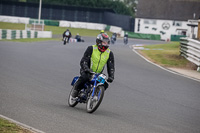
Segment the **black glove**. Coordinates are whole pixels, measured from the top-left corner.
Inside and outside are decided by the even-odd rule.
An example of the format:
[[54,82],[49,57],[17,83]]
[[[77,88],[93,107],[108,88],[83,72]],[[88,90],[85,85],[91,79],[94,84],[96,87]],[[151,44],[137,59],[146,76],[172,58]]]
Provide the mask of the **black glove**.
[[93,73],[93,71],[92,70],[88,68],[88,69],[85,70],[85,72],[89,73]]
[[110,76],[107,80],[107,82],[108,82],[112,83],[114,79],[111,77]]

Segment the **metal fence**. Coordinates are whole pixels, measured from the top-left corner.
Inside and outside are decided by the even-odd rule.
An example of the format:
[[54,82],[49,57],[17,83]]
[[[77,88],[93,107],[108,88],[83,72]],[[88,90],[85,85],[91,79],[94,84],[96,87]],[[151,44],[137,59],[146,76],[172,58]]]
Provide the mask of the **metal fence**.
[[[91,8],[72,6],[53,5],[47,4],[42,4],[42,8],[41,19],[56,20],[76,21],[81,22],[99,23],[116,26],[122,27],[124,30],[129,31],[134,31],[134,23],[135,19],[129,16],[116,14],[115,13],[112,9],[95,8]],[[22,2],[18,2],[1,0],[0,5],[0,15],[13,16],[25,17],[34,18],[38,18],[38,12],[39,4],[35,3]]]
[[200,73],[200,41],[198,41],[193,39],[185,38],[181,38],[181,44],[180,51],[181,55],[185,57],[186,59],[195,64],[198,66],[197,71],[199,71]]

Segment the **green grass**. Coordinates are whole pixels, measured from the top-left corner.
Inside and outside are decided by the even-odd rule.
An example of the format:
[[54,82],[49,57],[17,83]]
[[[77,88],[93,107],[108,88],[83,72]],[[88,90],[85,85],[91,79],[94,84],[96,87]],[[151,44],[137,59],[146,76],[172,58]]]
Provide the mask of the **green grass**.
[[0,118],[0,133],[33,133],[31,132],[26,129],[20,128],[22,127],[15,125],[17,124],[12,123],[7,120]]
[[12,23],[0,22],[0,29],[7,29],[20,30],[24,30],[25,28],[25,24]]
[[35,42],[48,41],[61,41],[61,38],[26,38],[24,39],[11,39],[13,40],[2,39],[2,41],[6,41],[19,42]]
[[[100,32],[100,30],[91,30],[87,29],[75,28],[64,27],[50,26],[45,26],[45,30],[47,31],[51,31],[54,33],[52,34],[57,34],[58,36],[58,34],[62,35],[65,30],[68,29],[71,31],[72,35],[73,36],[74,36],[78,33],[80,34],[78,35],[85,36],[94,36],[96,37]],[[111,32],[107,32],[110,37],[112,34]]]
[[[80,34],[78,35],[85,36],[94,36],[96,37],[100,32],[100,30],[91,30],[87,29],[75,28],[64,27],[52,26],[45,26],[45,31],[53,31],[51,32],[55,35],[62,35],[65,30],[68,29],[70,30],[73,36],[74,36],[78,33]],[[0,22],[0,29],[8,29],[21,30],[25,30],[25,24],[9,23],[4,22]],[[106,31],[110,37],[112,34],[112,33],[108,31]]]
[[169,44],[163,44],[151,45],[145,46],[143,47],[147,50],[139,50],[140,54],[141,53],[146,57],[153,61],[153,62],[166,67],[173,67],[184,68],[189,66],[190,64],[191,63],[184,58],[185,57],[180,56],[180,51],[179,53],[180,47],[180,43],[178,42],[172,42]]

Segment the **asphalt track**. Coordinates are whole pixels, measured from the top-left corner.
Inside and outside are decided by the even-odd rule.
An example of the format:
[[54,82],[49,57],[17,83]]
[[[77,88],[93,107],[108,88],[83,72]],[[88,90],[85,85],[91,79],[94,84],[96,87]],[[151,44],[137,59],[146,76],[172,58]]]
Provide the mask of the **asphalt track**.
[[73,77],[79,74],[80,60],[87,46],[94,44],[95,38],[84,37],[86,43],[70,43],[62,46],[62,42],[56,41],[50,41],[29,43],[7,42],[0,41],[0,114],[39,130],[49,133],[122,133],[200,133],[200,82],[168,72],[146,61],[131,50],[129,45],[135,44],[146,44],[165,43],[163,42],[144,40],[130,40],[128,45],[123,45],[122,40],[118,39],[116,44],[109,47],[114,52],[116,69],[115,80],[105,92],[105,96],[98,110],[92,114],[86,113],[85,104],[80,104],[73,108],[67,106],[67,99],[71,88],[70,84]]

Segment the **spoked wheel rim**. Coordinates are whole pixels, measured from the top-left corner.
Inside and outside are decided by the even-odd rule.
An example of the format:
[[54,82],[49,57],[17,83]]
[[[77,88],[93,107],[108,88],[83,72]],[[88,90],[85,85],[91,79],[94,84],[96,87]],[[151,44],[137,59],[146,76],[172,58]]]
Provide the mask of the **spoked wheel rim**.
[[73,87],[70,93],[68,100],[68,105],[71,107],[73,107],[77,105],[78,103],[78,101],[76,101],[76,98],[74,98],[71,96],[74,89],[74,87]]
[[97,92],[95,92],[95,96],[94,94],[93,98],[91,93],[90,95],[87,102],[86,107],[88,113],[91,113],[95,111],[99,106],[103,98],[104,94],[104,87],[99,87]]
[[69,99],[69,104],[72,105],[78,101],[75,101],[75,100],[70,94]]
[[88,101],[87,107],[88,111],[91,111],[97,104],[99,100],[98,101],[97,96],[92,97],[92,95],[88,100]]

